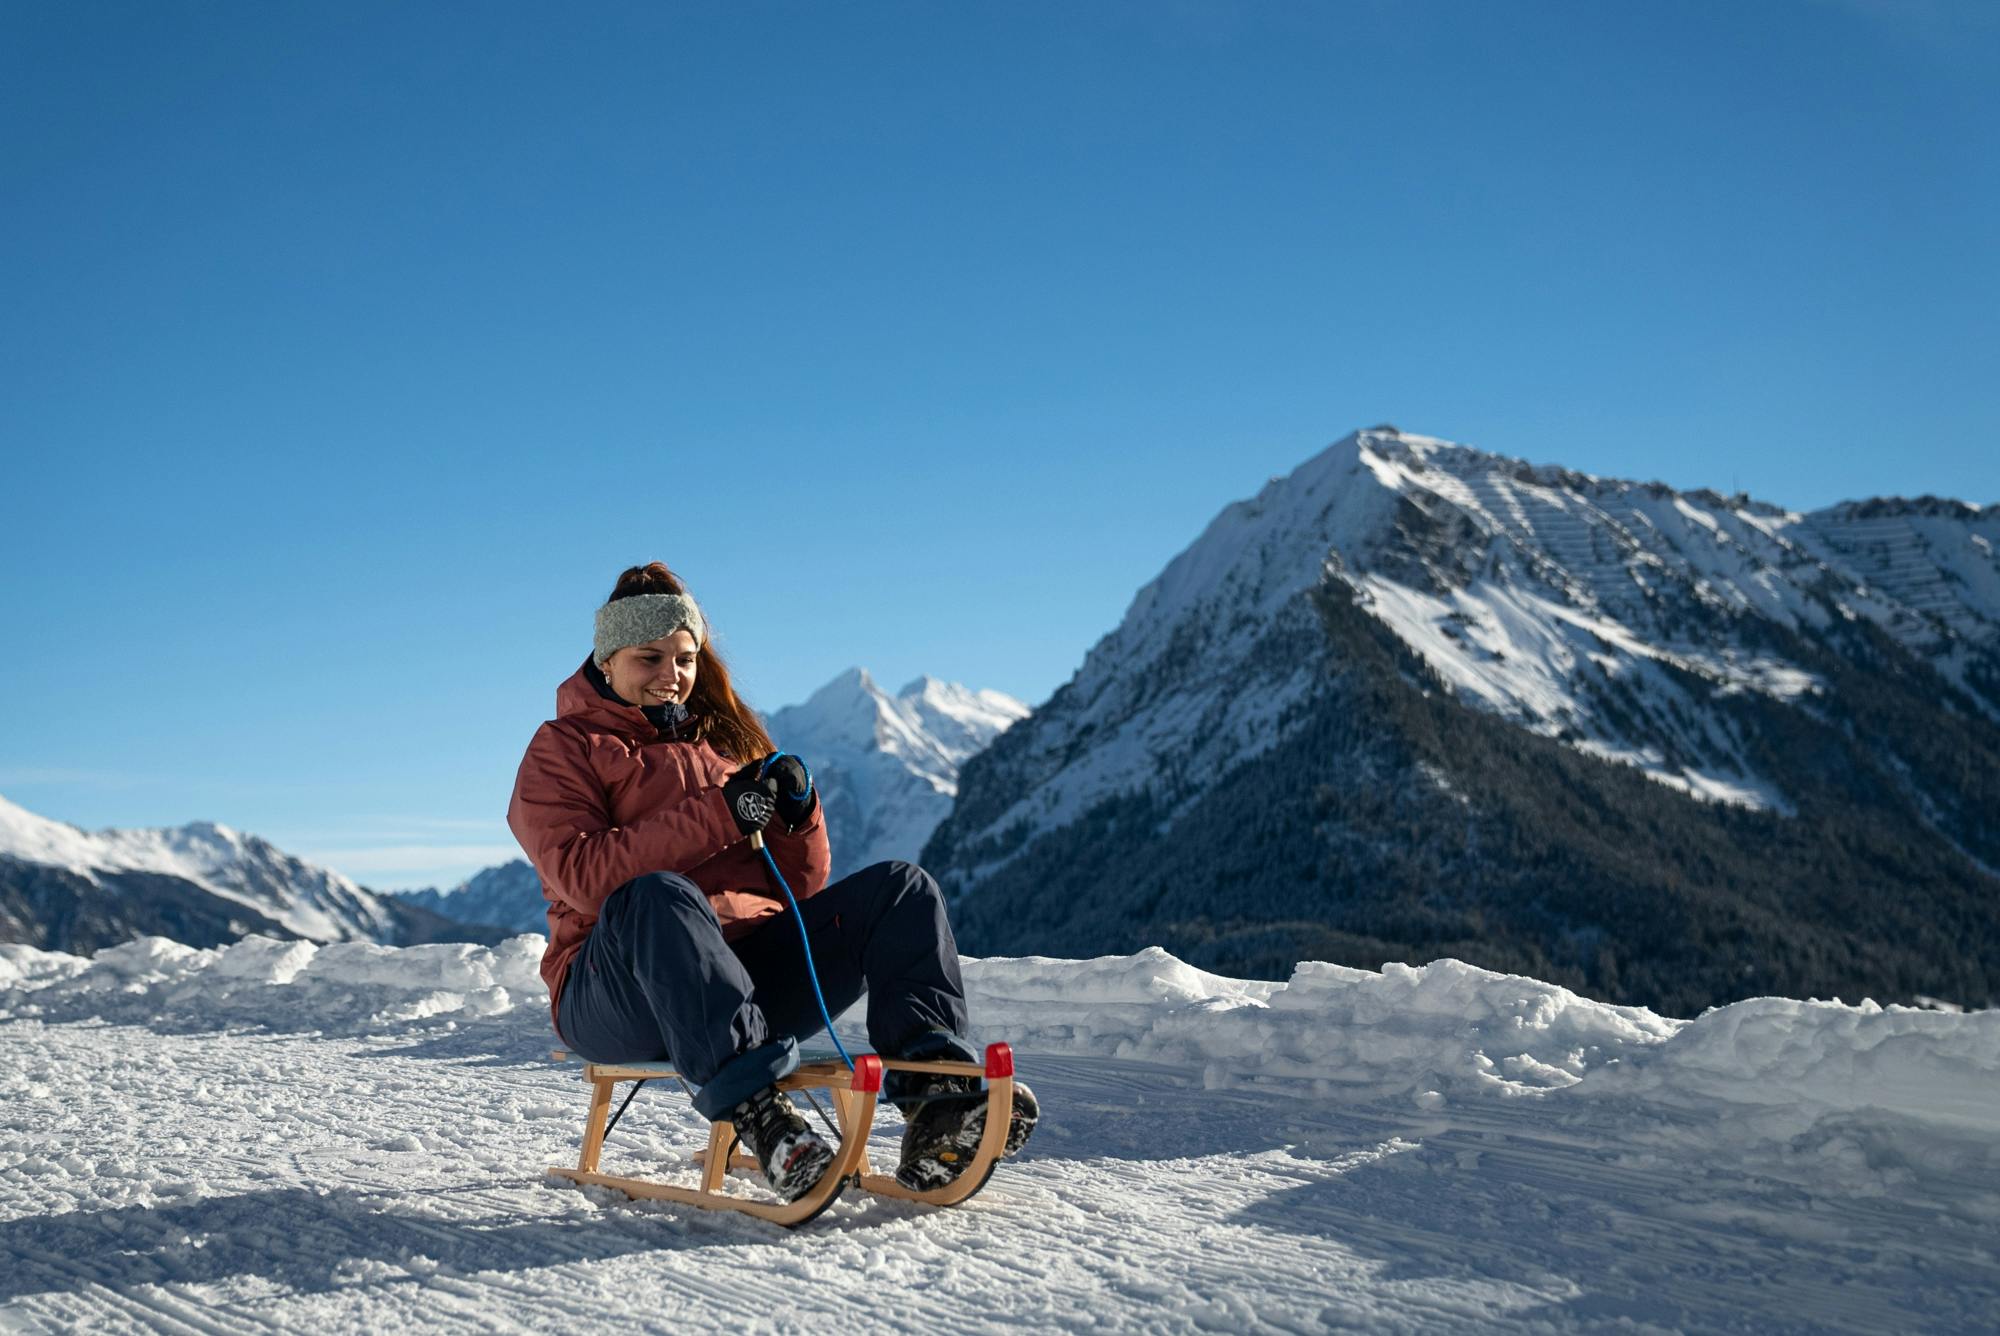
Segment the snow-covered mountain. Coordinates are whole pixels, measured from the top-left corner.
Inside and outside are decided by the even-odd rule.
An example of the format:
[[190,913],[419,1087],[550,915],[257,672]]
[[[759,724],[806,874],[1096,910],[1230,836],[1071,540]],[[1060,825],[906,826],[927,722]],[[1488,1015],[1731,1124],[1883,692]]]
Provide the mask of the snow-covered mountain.
[[447,890],[427,889],[394,892],[399,898],[446,917],[468,923],[495,926],[515,933],[547,931],[547,905],[538,876],[524,858],[484,869],[456,887]]
[[339,874],[289,855],[262,839],[208,821],[160,829],[87,831],[37,815],[0,797],[0,939],[71,950],[95,949],[154,932],[196,945],[213,945],[257,931],[321,942],[362,941],[402,944],[464,934],[427,912],[369,891]]
[[[1491,937],[1488,910],[1538,909],[1543,958],[1487,961],[1597,984],[1603,924],[1586,912],[1551,914],[1528,872],[1584,879],[1602,896],[1636,893],[1608,869],[1555,868],[1593,840],[1616,852],[1603,807],[1645,832],[1622,840],[1626,853],[1657,844],[1694,890],[1722,894],[1738,877],[1770,881],[1769,859],[1804,829],[1838,831],[1852,863],[1813,884],[1862,895],[1893,869],[1929,886],[2000,889],[2000,793],[1987,760],[2000,754],[2000,510],[1931,499],[1870,501],[1804,514],[1754,501],[1544,468],[1384,427],[1351,435],[1219,516],[1139,594],[1067,686],[966,769],[959,803],[924,857],[968,908],[974,950],[1124,949],[1154,941],[1165,912],[1179,928],[1168,944],[1211,967],[1278,972],[1305,953],[1380,963],[1379,943],[1409,941],[1382,903],[1361,923],[1351,912],[1392,859],[1425,849],[1394,878],[1417,918],[1444,912],[1470,938]],[[1656,781],[1650,797],[1491,732],[1491,724]],[[1152,887],[1105,902],[1094,887],[1112,858],[1149,867]],[[1605,786],[1566,827],[1547,810],[1564,788]],[[1751,837],[1729,812],[1797,821],[1782,838]],[[1096,915],[1106,936],[1066,937],[1079,914]],[[1564,828],[1569,851],[1520,848]],[[1374,939],[1308,947],[1322,930]],[[1719,841],[1731,846],[1704,870],[1689,863]],[[1232,842],[1263,860],[1203,852]],[[1980,967],[1968,987],[2000,981]]]
[[[1704,704],[1715,693],[1752,692],[1789,704],[1824,693],[1824,680],[1761,642],[1764,622],[1812,633],[1842,618],[1867,618],[1922,655],[1993,717],[2000,718],[2000,510],[1938,501],[1874,501],[1800,515],[1747,499],[1590,477],[1382,428],[1354,434],[1224,512],[1134,600],[1121,625],[1093,649],[1069,689],[1077,698],[1062,728],[1042,731],[1044,752],[1064,750],[1075,734],[1093,737],[1087,765],[1065,768],[998,819],[1060,820],[1104,792],[1142,782],[1164,761],[1242,760],[1278,740],[1273,722],[1316,686],[1315,664],[1293,663],[1260,675],[1257,705],[1244,710],[1236,677],[1257,637],[1280,625],[1314,621],[1308,596],[1330,572],[1467,702],[1696,794],[1757,806],[1784,806],[1781,776],[1758,774]],[[1173,709],[1146,709],[1172,688]]]
[[1030,712],[1027,706],[1003,693],[920,677],[892,696],[880,688],[863,668],[854,668],[840,675],[800,704],[775,711],[766,723],[778,747],[801,755],[810,767],[826,808],[835,879],[884,859],[915,860],[934,829],[951,809],[962,764]]

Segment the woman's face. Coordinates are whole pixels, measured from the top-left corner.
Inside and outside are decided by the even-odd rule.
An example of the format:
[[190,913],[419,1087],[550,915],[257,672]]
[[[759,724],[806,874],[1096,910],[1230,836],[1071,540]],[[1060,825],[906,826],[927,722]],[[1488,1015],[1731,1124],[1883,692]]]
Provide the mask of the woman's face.
[[604,671],[612,691],[629,703],[645,706],[674,702],[687,705],[695,681],[697,668],[697,646],[691,633],[683,628],[666,637],[643,644],[619,649],[607,660]]

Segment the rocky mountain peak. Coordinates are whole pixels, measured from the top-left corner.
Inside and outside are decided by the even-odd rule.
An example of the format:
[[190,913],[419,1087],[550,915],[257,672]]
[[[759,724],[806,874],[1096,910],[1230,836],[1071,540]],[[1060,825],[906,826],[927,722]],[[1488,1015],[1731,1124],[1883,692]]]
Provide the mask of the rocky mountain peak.
[[[968,907],[995,886],[1065,917],[1063,896],[1084,896],[1062,859],[1101,860],[1091,841],[1114,839],[1121,858],[1161,865],[1141,900],[1202,913],[1154,850],[1257,884],[1315,873],[1288,860],[1330,838],[1305,794],[1372,790],[1390,773],[1432,796],[1476,789],[1447,752],[1416,763],[1407,752],[1433,747],[1445,727],[1499,748],[1509,732],[1557,749],[1594,776],[1606,761],[1672,799],[1786,819],[1826,797],[1827,752],[1847,749],[1839,719],[1929,710],[1844,760],[1843,782],[1897,808],[1946,863],[1969,856],[1999,866],[2000,843],[1957,777],[1972,763],[1890,754],[1916,739],[2000,722],[2000,528],[1989,511],[1944,502],[1862,503],[1806,515],[1748,497],[1595,476],[1377,427],[1343,437],[1249,498],[1228,505],[1142,589],[1065,687],[968,765],[955,809],[926,852]],[[1387,724],[1356,716],[1364,661],[1373,693],[1406,689],[1446,711],[1398,756]],[[1219,807],[1280,839],[1259,864],[1232,857],[1213,832],[1184,825]],[[1399,824],[1357,839],[1423,847],[1427,840]],[[1289,789],[1258,769],[1273,752],[1288,757]],[[986,950],[1044,949],[1004,935]],[[1546,752],[1520,744],[1538,767],[1561,768]],[[1635,812],[1653,801],[1618,788]],[[1213,890],[1242,913],[1233,885]],[[1255,792],[1269,810],[1243,812]]]
[[933,828],[951,807],[961,763],[1030,711],[1025,705],[1002,693],[920,676],[893,696],[882,690],[865,670],[854,667],[838,676],[799,705],[774,712],[768,722],[777,745],[806,759],[827,809],[836,876],[886,858],[915,859]]

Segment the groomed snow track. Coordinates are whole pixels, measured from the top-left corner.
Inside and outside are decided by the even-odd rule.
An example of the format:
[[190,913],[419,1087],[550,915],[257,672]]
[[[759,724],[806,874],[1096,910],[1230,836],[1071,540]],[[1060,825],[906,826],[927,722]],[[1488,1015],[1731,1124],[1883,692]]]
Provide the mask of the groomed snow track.
[[[1680,1023],[1449,962],[1380,974],[1317,966],[1280,985],[1206,976],[1159,952],[1097,961],[969,961],[974,1013],[1016,1035],[1020,1071],[1042,1097],[1045,1123],[976,1200],[955,1211],[850,1195],[804,1231],[547,1181],[540,1167],[574,1158],[586,1087],[547,1059],[546,1018],[525,939],[505,947],[353,951],[254,943],[219,953],[141,947],[99,962],[0,950],[0,1331],[337,1332],[569,1330],[583,1312],[602,1330],[837,1330],[1454,1331],[1749,1330],[1768,1332],[1990,1331],[2000,1310],[2000,1160],[1991,1131],[2000,1018],[1763,1001]],[[621,1164],[684,1171],[707,1131],[679,1094],[646,1088],[606,1145]],[[895,1120],[883,1119],[878,1155],[893,1158]]]

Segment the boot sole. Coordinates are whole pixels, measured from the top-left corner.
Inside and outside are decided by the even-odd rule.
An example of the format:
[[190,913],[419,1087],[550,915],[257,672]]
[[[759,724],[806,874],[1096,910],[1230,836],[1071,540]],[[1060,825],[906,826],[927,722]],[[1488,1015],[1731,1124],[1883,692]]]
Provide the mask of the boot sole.
[[[947,1162],[934,1153],[899,1166],[894,1175],[897,1182],[911,1191],[933,1191],[957,1181],[967,1162],[975,1155],[985,1129],[985,1108],[983,1101],[978,1110],[963,1123],[947,1144],[936,1149],[941,1152],[950,1151],[959,1162]],[[1002,1158],[1013,1155],[1025,1145],[1039,1121],[1039,1110],[1031,1117],[1023,1117],[1017,1105],[1011,1117],[1006,1140],[1001,1153]],[[924,1169],[923,1182],[914,1181],[908,1176],[913,1169]],[[988,1167],[986,1177],[990,1176],[998,1161]]]

